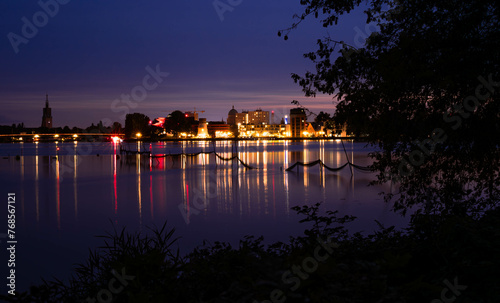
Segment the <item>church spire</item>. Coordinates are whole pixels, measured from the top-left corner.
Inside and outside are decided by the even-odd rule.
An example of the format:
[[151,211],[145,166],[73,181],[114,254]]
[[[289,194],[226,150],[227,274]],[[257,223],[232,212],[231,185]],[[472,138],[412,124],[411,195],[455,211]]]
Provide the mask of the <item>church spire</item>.
[[52,122],[51,109],[49,106],[48,98],[48,94],[46,94],[46,101],[45,108],[43,108],[42,124],[41,127],[44,128],[52,128]]

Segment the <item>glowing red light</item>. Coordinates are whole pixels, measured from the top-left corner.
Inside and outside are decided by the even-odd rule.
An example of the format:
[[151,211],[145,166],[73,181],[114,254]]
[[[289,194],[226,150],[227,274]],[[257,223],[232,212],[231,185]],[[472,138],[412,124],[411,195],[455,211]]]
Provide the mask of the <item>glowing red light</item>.
[[116,144],[116,143],[120,143],[121,141],[122,140],[118,137],[116,136],[112,136],[114,137],[111,137],[112,142]]
[[152,121],[150,119],[149,122],[150,126],[152,123]]
[[165,121],[165,118],[157,118],[154,120],[158,122],[151,124],[154,126],[158,127],[162,127]]
[[185,117],[188,117],[188,114],[185,114]]

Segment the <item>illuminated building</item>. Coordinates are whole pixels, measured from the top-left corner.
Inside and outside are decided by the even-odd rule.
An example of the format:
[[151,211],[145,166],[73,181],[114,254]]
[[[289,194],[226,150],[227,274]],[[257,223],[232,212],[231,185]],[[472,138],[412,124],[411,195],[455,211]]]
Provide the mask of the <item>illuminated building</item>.
[[44,128],[52,128],[52,122],[51,109],[49,106],[48,98],[48,94],[46,94],[46,99],[45,108],[43,108],[43,113],[41,127]]
[[233,108],[229,111],[228,116],[227,123],[230,125],[235,125],[240,124],[244,125],[249,124],[259,125],[263,123],[269,124],[269,111],[264,111],[260,108],[254,111],[243,111],[239,113],[235,110],[233,105]]
[[283,124],[257,124],[253,125],[249,124],[247,125],[240,125],[239,128],[240,133],[240,137],[254,137],[252,138],[259,137],[286,137],[286,126]]
[[347,124],[344,123],[343,125],[339,126],[336,127],[333,132],[335,135],[335,137],[348,137],[347,132]]
[[214,138],[218,138],[229,137],[231,133],[230,132],[230,126],[222,121],[209,121],[207,127],[208,133],[210,137]]
[[306,123],[307,117],[304,109],[302,108],[295,108],[290,110],[290,113],[291,137],[303,137],[306,130]]
[[197,137],[200,138],[208,138],[208,131],[206,118],[200,118],[199,120]]
[[316,131],[312,123],[307,123],[306,121],[304,129],[302,133],[302,137],[313,137],[317,136],[320,132],[320,130]]
[[248,124],[269,124],[269,112],[267,111],[262,111],[262,109],[258,109],[255,111],[251,111],[247,114],[249,114]]

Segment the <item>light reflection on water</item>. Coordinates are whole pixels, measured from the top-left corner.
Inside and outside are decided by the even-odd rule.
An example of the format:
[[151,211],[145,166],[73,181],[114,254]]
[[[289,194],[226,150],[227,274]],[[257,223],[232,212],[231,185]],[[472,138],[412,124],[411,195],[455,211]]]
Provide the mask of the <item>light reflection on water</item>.
[[[372,230],[376,227],[374,220],[401,226],[406,221],[390,212],[390,205],[384,203],[378,192],[391,190],[389,186],[366,187],[374,175],[354,170],[352,177],[348,166],[336,174],[316,167],[302,167],[286,173],[286,168],[298,161],[308,162],[320,159],[328,166],[335,167],[343,165],[348,157],[355,164],[366,166],[372,161],[366,156],[368,152],[363,143],[346,142],[346,153],[338,141],[242,141],[235,143],[228,141],[214,143],[202,142],[137,143],[124,145],[129,150],[150,150],[155,154],[189,153],[216,150],[223,157],[231,157],[234,153],[247,164],[258,169],[247,170],[236,161],[222,161],[211,154],[203,154],[193,157],[182,156],[176,157],[151,158],[146,155],[120,155],[119,145],[109,143],[61,143],[0,145],[1,156],[11,155],[0,163],[2,193],[15,192],[17,197],[17,231],[20,238],[19,269],[25,276],[18,286],[26,287],[40,276],[49,277],[53,274],[62,278],[66,277],[73,263],[84,261],[89,247],[94,248],[103,243],[92,237],[112,229],[110,221],[120,227],[126,226],[133,231],[146,231],[145,226],[161,226],[166,219],[170,227],[175,227],[177,236],[183,236],[178,245],[185,252],[202,243],[203,239],[229,241],[236,244],[246,234],[263,235],[270,242],[287,240],[289,236],[300,234],[303,229],[290,207],[324,201],[326,208],[359,217],[352,225],[352,231]],[[12,155],[20,155],[19,161]]]

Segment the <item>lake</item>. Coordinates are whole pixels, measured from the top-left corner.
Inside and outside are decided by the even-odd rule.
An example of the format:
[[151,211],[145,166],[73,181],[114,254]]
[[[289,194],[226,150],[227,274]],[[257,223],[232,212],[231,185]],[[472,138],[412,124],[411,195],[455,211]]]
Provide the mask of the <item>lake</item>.
[[[341,215],[348,214],[359,218],[348,226],[351,231],[371,232],[377,228],[376,219],[386,225],[406,226],[407,219],[391,212],[391,205],[384,202],[380,192],[393,190],[390,185],[368,186],[375,174],[355,169],[351,172],[348,166],[337,172],[322,170],[320,166],[304,167],[290,171],[285,170],[297,161],[308,162],[320,159],[329,167],[338,167],[346,163],[346,156],[355,164],[366,167],[372,161],[367,155],[373,148],[364,144],[345,140],[345,150],[339,140],[303,141],[195,141],[144,143],[121,143],[123,149],[149,151],[153,154],[167,156],[154,158],[145,155],[120,155],[120,145],[109,142],[92,143],[88,142],[0,144],[0,189],[6,202],[8,193],[16,193],[16,274],[18,290],[26,290],[31,283],[40,284],[40,277],[67,279],[75,263],[86,261],[89,248],[93,249],[104,243],[96,235],[124,227],[131,232],[148,232],[147,226],[161,226],[167,221],[170,228],[175,227],[177,236],[181,237],[177,243],[183,254],[204,242],[226,241],[234,245],[245,235],[263,235],[266,242],[286,241],[290,236],[300,235],[306,225],[297,223],[301,219],[289,208],[299,205],[311,205],[323,201],[324,210],[338,210]],[[169,154],[206,152],[215,151],[222,157],[237,155],[246,164],[255,169],[248,169],[236,160],[224,161],[209,153],[192,156],[169,156]],[[1,234],[4,246],[7,220]],[[1,209],[2,216],[6,218],[7,206]],[[2,260],[7,260],[8,256],[3,248]],[[3,274],[7,274],[7,266],[3,265]]]

